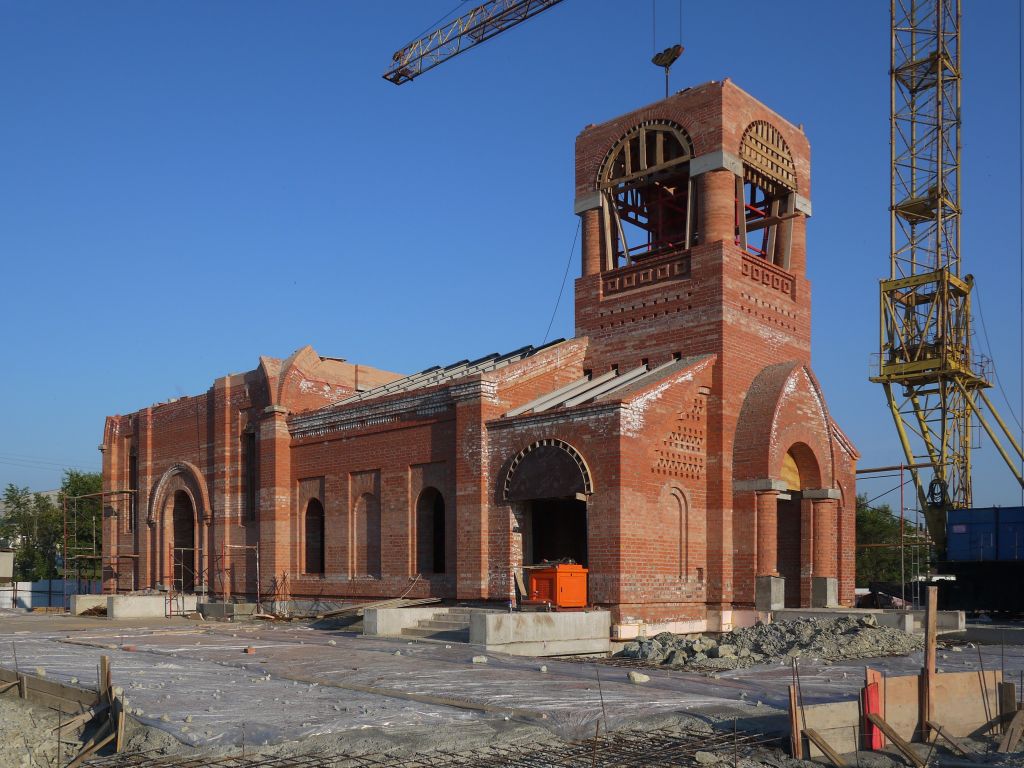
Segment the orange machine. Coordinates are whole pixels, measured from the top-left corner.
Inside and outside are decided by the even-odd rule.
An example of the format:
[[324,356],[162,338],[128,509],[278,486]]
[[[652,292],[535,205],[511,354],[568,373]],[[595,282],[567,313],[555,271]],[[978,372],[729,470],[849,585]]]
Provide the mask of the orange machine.
[[587,605],[587,569],[577,564],[557,564],[547,568],[529,570],[529,596],[525,603],[546,604],[559,608],[581,608]]

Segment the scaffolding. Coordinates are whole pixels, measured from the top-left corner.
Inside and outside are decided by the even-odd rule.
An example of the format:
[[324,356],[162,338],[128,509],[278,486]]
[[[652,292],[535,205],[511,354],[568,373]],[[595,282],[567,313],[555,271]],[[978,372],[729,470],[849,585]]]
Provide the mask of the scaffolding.
[[[63,518],[63,582],[62,605],[68,609],[70,594],[83,594],[83,577],[91,585],[94,581],[101,580],[108,565],[114,575],[115,583],[120,585],[120,574],[116,563],[121,559],[130,559],[134,563],[131,572],[133,589],[137,555],[114,555],[105,557],[98,544],[101,540],[103,516],[108,506],[117,509],[125,499],[133,508],[136,491],[121,489],[74,496],[61,495]],[[73,577],[74,589],[69,592],[69,577]]]

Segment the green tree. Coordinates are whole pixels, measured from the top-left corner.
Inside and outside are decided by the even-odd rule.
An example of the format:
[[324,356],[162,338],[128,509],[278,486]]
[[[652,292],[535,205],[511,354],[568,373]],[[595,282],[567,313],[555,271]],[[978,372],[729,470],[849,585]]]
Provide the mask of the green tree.
[[856,524],[856,584],[860,587],[867,587],[870,582],[899,582],[901,577],[899,544],[900,540],[900,521],[887,504],[876,506],[868,506],[866,495],[860,493],[857,497]]
[[17,581],[34,581],[50,578],[54,575],[55,560],[62,544],[63,532],[63,518],[60,508],[51,498],[41,493],[33,493],[27,488],[8,484],[3,495],[5,514],[0,523],[0,539],[8,540],[15,550],[14,576]]
[[[5,489],[3,495],[5,514],[0,520],[0,539],[9,542],[15,549],[15,579],[22,581],[35,581],[59,577],[58,556],[63,554],[65,526],[64,502],[67,501],[70,544],[78,544],[72,554],[99,554],[102,550],[102,511],[99,497],[89,497],[102,489],[101,474],[68,470],[64,475],[57,502],[50,496],[10,484]],[[88,575],[98,568],[98,561],[83,562],[83,575]]]

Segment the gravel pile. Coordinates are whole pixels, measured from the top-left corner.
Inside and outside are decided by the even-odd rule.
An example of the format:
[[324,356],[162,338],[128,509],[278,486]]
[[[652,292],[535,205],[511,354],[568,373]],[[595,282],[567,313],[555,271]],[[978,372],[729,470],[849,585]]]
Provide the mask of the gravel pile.
[[832,661],[906,654],[924,647],[921,639],[894,628],[878,626],[872,616],[861,618],[806,618],[757,625],[722,634],[715,638],[703,635],[695,637],[662,633],[651,638],[629,643],[616,655],[623,658],[635,659],[658,665],[712,669],[735,669],[755,664],[787,662],[795,656]]

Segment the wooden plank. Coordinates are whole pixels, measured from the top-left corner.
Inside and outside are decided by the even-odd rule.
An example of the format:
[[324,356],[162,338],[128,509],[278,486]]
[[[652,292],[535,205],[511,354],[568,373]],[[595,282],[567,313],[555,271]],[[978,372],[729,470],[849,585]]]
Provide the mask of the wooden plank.
[[871,723],[878,727],[899,751],[917,768],[925,768],[926,763],[918,756],[909,743],[904,740],[883,718],[871,712],[867,717]]
[[791,753],[794,758],[801,760],[803,759],[803,745],[799,726],[797,696],[797,690],[795,685],[789,685],[789,705],[788,709],[790,722],[791,744]]
[[998,682],[997,687],[998,710],[1001,726],[1001,733],[1005,734],[1008,730],[1010,722],[1017,710],[1016,691],[1016,687],[1014,683],[1010,682]]
[[862,710],[865,716],[864,737],[864,747],[870,751],[878,751],[884,749],[885,743],[881,730],[867,720],[867,714],[875,714],[882,716],[880,701],[880,688],[879,683],[873,682],[862,689]]
[[927,591],[925,622],[925,647],[924,668],[921,674],[919,719],[921,740],[928,741],[930,736],[928,723],[934,718],[934,694],[936,670],[937,616],[937,587],[928,585]]
[[89,709],[64,722],[58,727],[53,729],[53,731],[76,727],[89,721],[106,711],[109,705],[101,704],[100,705]]
[[85,707],[92,707],[96,702],[98,696],[95,692],[82,688],[52,681],[40,677],[23,674],[19,676],[14,671],[0,668],[0,693],[18,684],[23,680],[26,687],[25,695],[32,696],[37,692],[79,703]]
[[94,753],[108,744],[115,739],[116,733],[110,733],[101,740],[97,742],[91,742],[90,745],[83,749],[75,759],[65,767],[67,768],[76,768],[87,758]]
[[1000,742],[996,751],[999,753],[1005,753],[1016,750],[1017,745],[1022,735],[1024,735],[1024,710],[1018,710],[1011,722],[1009,727]]
[[808,729],[803,732],[808,738],[827,758],[837,768],[845,768],[846,764],[826,740],[814,729]]
[[938,724],[932,721],[928,722],[929,727],[933,731],[947,743],[954,751],[971,760],[975,754],[964,747],[962,743],[955,737],[949,734]]
[[125,713],[123,705],[120,698],[116,698],[114,702],[114,706],[111,711],[111,715],[116,721],[114,726],[115,730],[115,753],[119,753],[122,751],[125,731]]
[[[866,687],[875,684],[876,706],[870,710],[874,712],[884,719],[886,714],[885,677],[881,671],[865,667]],[[869,746],[868,749],[880,750],[886,748],[885,735],[871,724],[867,723],[864,731],[874,734],[871,744],[875,744],[878,746]]]

